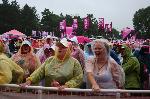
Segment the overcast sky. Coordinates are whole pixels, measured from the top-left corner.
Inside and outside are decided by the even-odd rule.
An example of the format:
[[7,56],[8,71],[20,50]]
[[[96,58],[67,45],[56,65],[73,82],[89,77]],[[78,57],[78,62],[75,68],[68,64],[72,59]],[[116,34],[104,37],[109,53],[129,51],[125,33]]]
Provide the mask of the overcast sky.
[[[49,10],[54,12],[56,14],[60,14],[62,11],[63,15],[67,14],[74,15],[80,15],[81,17],[85,17],[87,13],[88,14],[94,14],[94,17],[98,18],[100,17],[104,17],[106,23],[110,23],[112,20],[113,24],[113,27],[119,30],[125,27],[133,27],[133,23],[132,21],[134,13],[139,9],[144,8],[145,8],[148,6],[150,6],[150,0],[16,0],[21,6],[22,7],[27,3],[28,5],[36,7],[37,11],[37,12],[41,17],[41,12],[43,12],[45,8],[49,9]],[[0,4],[2,1],[3,0],[0,0]],[[10,0],[8,1],[12,1],[14,0]]]

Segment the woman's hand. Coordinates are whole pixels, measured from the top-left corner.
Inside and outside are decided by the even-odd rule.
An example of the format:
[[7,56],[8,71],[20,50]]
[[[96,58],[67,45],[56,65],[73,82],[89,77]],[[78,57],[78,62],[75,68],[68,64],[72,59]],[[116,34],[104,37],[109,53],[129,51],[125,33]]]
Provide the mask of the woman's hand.
[[93,86],[92,84],[92,90],[95,92],[100,92],[100,88],[98,84],[94,84]]
[[61,91],[66,88],[68,88],[68,86],[66,85],[61,85],[63,86],[59,86],[58,89]]
[[24,88],[31,85],[31,81],[29,80],[24,83],[18,85],[22,88]]
[[56,80],[53,80],[53,82],[51,84],[52,87],[60,87],[59,81],[58,83]]

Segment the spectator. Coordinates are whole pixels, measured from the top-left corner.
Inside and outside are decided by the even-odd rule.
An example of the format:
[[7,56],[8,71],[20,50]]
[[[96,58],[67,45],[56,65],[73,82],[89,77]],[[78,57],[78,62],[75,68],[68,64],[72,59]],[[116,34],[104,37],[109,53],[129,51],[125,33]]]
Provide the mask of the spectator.
[[100,41],[102,40],[96,40],[91,43],[93,43],[92,47],[94,54],[94,56],[89,58],[86,64],[86,68],[87,76],[90,82],[91,86],[91,88],[95,91],[100,91],[101,87],[103,89],[114,89],[123,88],[124,80],[124,72],[121,66],[118,65],[115,60],[110,57],[110,52],[109,45],[105,42]]
[[40,60],[41,63],[44,63],[46,59],[52,56],[54,56],[55,52],[55,45],[54,45],[50,47],[49,44],[45,44],[43,48],[43,52],[38,56]]
[[144,90],[148,89],[146,90],[150,89],[149,83],[150,81],[149,81],[150,67],[150,57],[149,50],[149,46],[143,45],[145,46],[142,46],[140,51],[137,53],[137,50],[136,53],[134,55],[136,56],[139,61],[140,65],[140,77],[141,89],[146,89]]
[[24,77],[23,81],[25,81],[27,77],[37,69],[41,64],[39,58],[37,58],[35,54],[34,55],[31,45],[32,44],[28,41],[24,41],[22,44],[22,45],[17,53],[12,56],[12,60],[16,62],[17,64],[21,66],[21,67],[24,71]]
[[78,60],[82,67],[83,70],[85,66],[85,61],[84,54],[83,50],[79,47],[77,38],[75,37],[74,36],[71,40],[72,44],[72,51],[71,56]]
[[59,42],[56,43],[56,52],[55,56],[53,56],[49,58],[44,62],[42,66],[41,66],[34,72],[33,72],[27,80],[26,83],[21,84],[22,88],[23,87],[27,85],[31,85],[29,84],[39,82],[43,79],[45,79],[45,86],[50,86],[57,87],[61,90],[65,88],[70,88],[79,87],[82,82],[83,76],[83,72],[81,66],[77,60],[71,57],[71,53],[70,49],[69,44],[66,39],[64,39]]
[[125,81],[125,88],[131,90],[140,89],[140,79],[139,74],[140,76],[140,64],[137,58],[132,55],[132,51],[131,50],[129,46],[128,48],[128,46],[124,44],[123,46],[122,44],[121,50],[121,54],[123,58],[123,62],[122,66],[125,72],[125,78],[126,76]]
[[92,50],[91,45],[90,43],[89,43],[85,45],[84,53],[85,59],[88,59],[89,56],[93,56],[94,55]]
[[14,62],[4,54],[4,43],[3,45],[2,41],[0,41],[0,84],[16,83],[21,83],[23,78],[23,69]]

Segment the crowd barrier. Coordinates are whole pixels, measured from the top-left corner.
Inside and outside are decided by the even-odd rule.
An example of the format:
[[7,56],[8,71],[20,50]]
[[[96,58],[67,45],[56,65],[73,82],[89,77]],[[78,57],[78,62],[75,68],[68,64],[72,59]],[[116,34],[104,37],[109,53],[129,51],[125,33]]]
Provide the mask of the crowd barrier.
[[[70,88],[66,88],[62,91],[59,91],[58,88],[54,87],[50,87],[34,86],[28,86],[24,88],[20,88],[20,86],[15,84],[3,84],[5,85],[0,85],[0,99],[150,99],[150,90],[131,90],[113,89],[101,89],[99,93],[95,93],[91,90],[93,89],[84,89]],[[132,94],[134,95],[129,95]]]

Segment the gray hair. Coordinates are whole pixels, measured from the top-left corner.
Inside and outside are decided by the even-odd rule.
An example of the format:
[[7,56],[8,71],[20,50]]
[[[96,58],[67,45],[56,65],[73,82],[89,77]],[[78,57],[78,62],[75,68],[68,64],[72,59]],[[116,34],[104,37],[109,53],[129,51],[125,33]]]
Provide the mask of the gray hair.
[[110,54],[110,48],[107,42],[105,42],[109,40],[101,39],[97,39],[93,41],[92,42],[92,49],[94,53],[94,48],[96,43],[100,43],[98,44],[103,43],[106,49],[106,51],[109,58]]

